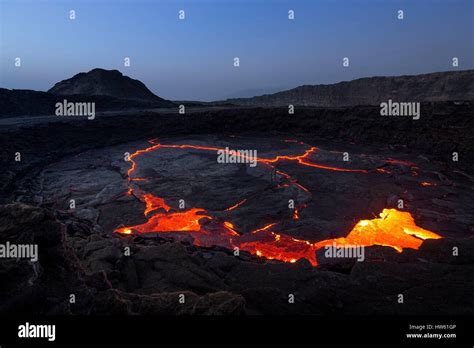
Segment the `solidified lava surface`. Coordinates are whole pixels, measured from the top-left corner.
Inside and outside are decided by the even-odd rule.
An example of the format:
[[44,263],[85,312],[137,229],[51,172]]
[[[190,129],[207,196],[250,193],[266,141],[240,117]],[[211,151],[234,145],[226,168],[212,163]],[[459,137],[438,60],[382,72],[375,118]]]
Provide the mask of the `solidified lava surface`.
[[[31,310],[37,313],[178,314],[182,313],[233,314],[385,314],[472,313],[472,297],[468,295],[474,287],[472,226],[474,194],[470,176],[444,169],[438,162],[373,146],[305,141],[284,137],[186,135],[131,142],[86,151],[48,165],[31,178],[18,183],[18,201],[37,201],[37,207],[17,203],[2,206],[1,220],[6,237],[38,242],[45,255],[40,255],[41,273],[25,264],[19,274],[16,263],[7,267],[14,280],[2,291],[24,303],[30,298],[45,298],[44,291],[56,302],[36,302]],[[364,262],[325,259],[322,246],[337,245],[367,245]],[[218,163],[216,149],[256,149],[259,160],[256,166],[242,163]],[[83,303],[64,309],[60,299],[73,292],[80,294]],[[406,305],[400,306],[395,298],[398,293],[405,293]],[[176,304],[178,295],[186,293],[186,306]],[[288,306],[287,295],[294,293],[298,301]],[[459,256],[453,257],[452,249],[459,248]],[[130,248],[130,256],[124,256],[124,248]],[[240,255],[234,255],[235,247],[240,248]],[[343,161],[346,151],[350,161]]]
[[[301,258],[306,258],[313,266],[317,265],[316,251],[325,246],[337,245],[350,246],[363,246],[382,245],[391,247],[399,251],[408,247],[418,249],[424,239],[440,239],[438,234],[421,228],[416,225],[410,213],[392,209],[383,209],[379,218],[359,221],[346,237],[324,240],[314,243],[307,240],[301,240],[277,232],[279,221],[271,223],[245,234],[240,234],[231,221],[217,220],[203,209],[194,207],[185,210],[183,199],[181,210],[175,211],[161,198],[149,193],[145,193],[137,183],[148,181],[148,177],[137,174],[140,170],[139,158],[154,152],[166,149],[190,151],[201,151],[234,156],[225,165],[238,163],[243,164],[248,163],[250,169],[258,164],[275,174],[274,180],[278,188],[295,186],[296,190],[301,190],[311,196],[311,192],[290,175],[277,169],[278,164],[287,161],[293,162],[297,165],[332,172],[367,174],[369,170],[323,164],[319,164],[311,159],[320,149],[295,140],[284,140],[288,143],[296,143],[302,149],[300,154],[291,154],[277,155],[271,158],[259,157],[253,151],[237,150],[208,146],[184,144],[161,144],[152,139],[150,147],[139,150],[130,155],[128,159],[132,165],[127,172],[129,187],[127,194],[132,195],[145,203],[144,216],[148,218],[146,223],[133,226],[121,227],[115,231],[127,235],[134,233],[167,233],[172,236],[183,237],[191,236],[195,245],[211,247],[216,245],[237,250],[244,250],[258,256],[294,263]],[[301,212],[307,205],[310,199],[295,204],[293,199],[288,199],[289,207],[293,212],[292,218],[297,221]],[[243,200],[223,210],[232,212],[247,203],[247,197]],[[385,163],[414,167],[414,163],[386,159]],[[345,153],[345,163],[349,160],[348,153]],[[387,172],[378,170],[381,175]],[[152,212],[157,212],[150,217]],[[206,223],[200,222],[207,219]]]
[[[232,250],[239,249],[261,257],[294,263],[302,257],[317,266],[316,250],[328,245],[388,246],[400,252],[405,248],[418,249],[424,240],[440,238],[470,228],[461,220],[433,221],[432,215],[443,211],[440,196],[448,198],[452,187],[439,179],[432,164],[417,160],[376,155],[373,149],[354,146],[329,144],[307,144],[296,139],[202,136],[180,139],[157,139],[89,152],[51,166],[43,172],[43,192],[46,200],[67,207],[69,199],[74,198],[76,202],[76,214],[91,219],[110,233],[118,232],[124,235],[155,234],[205,247],[219,246]],[[257,149],[256,166],[246,163],[221,163],[217,162],[218,150]]]

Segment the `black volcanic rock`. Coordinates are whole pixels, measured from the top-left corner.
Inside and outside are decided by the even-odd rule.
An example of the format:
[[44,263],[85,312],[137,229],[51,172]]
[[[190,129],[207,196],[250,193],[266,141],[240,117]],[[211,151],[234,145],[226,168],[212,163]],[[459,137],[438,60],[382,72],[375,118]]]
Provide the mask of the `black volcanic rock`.
[[57,101],[61,103],[66,99],[70,102],[82,102],[86,101],[96,103],[96,112],[113,111],[119,111],[131,109],[147,109],[169,107],[174,107],[173,103],[159,98],[155,100],[125,99],[103,95],[85,96],[87,95],[68,95],[67,97],[46,92],[27,90],[12,90],[0,88],[0,117],[23,116],[31,115],[35,116],[40,115],[54,115]]
[[0,116],[38,115],[54,114],[55,96],[45,92],[29,90],[12,90],[0,88]]
[[5,89],[0,87],[0,116],[51,115],[55,113],[56,103],[62,103],[66,98],[68,102],[92,102],[96,104],[96,111],[100,112],[109,111],[121,111],[129,109],[149,109],[175,107],[174,103],[154,95],[143,83],[125,76],[116,70],[94,69],[87,73],[80,73],[69,79],[59,82],[47,92],[29,90]]
[[[146,295],[131,293],[113,289],[106,272],[102,271],[94,273],[86,272],[75,253],[72,236],[66,237],[67,226],[58,221],[51,212],[39,207],[16,203],[0,206],[0,243],[11,243],[38,244],[39,259],[35,262],[31,262],[27,259],[1,259],[0,267],[0,313],[73,314],[153,314],[157,315],[172,314],[196,314],[217,315],[244,314],[245,301],[242,296],[224,291],[209,292],[201,295],[188,291],[176,293],[170,292],[155,293]],[[116,239],[102,239],[103,245],[110,248],[112,244],[121,242]],[[186,305],[180,305],[177,300],[181,293],[186,295]],[[76,303],[71,304],[67,301],[71,293],[77,296]],[[188,253],[181,256],[189,260]]]
[[407,102],[446,101],[461,101],[474,100],[474,70],[442,72],[418,75],[387,77],[374,77],[364,78],[327,85],[304,85],[293,89],[272,94],[246,98],[227,99],[225,102],[236,105],[255,106],[271,106],[296,105],[330,107],[365,105],[377,105],[390,99],[394,101]]
[[149,101],[162,101],[164,105],[168,103],[173,104],[155,95],[141,82],[124,75],[120,72],[116,70],[107,70],[97,68],[85,73],[81,73],[77,74],[71,78],[56,83],[48,92],[53,94],[64,95],[73,95],[78,94],[88,96],[93,96],[102,95],[109,96],[121,99],[142,100]]

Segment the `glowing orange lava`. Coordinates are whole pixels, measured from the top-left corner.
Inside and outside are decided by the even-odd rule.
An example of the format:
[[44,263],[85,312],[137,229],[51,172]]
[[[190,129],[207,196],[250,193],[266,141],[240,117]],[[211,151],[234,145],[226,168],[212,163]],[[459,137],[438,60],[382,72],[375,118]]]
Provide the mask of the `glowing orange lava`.
[[384,161],[389,164],[400,165],[410,167],[416,167],[416,164],[412,162],[400,160],[392,159],[390,158]]
[[388,174],[392,174],[391,173],[389,170],[382,168],[377,168],[376,171],[380,173]]
[[156,197],[151,194],[144,194],[143,197],[145,201],[146,205],[145,212],[144,210],[144,215],[146,216],[151,212],[160,208],[164,209],[167,212],[169,212],[170,208],[165,202],[163,198]]
[[322,169],[343,172],[362,172],[366,174],[367,170],[341,168],[317,164],[307,161],[308,156],[313,153],[319,149],[316,147],[311,147],[310,149],[305,151],[304,155],[290,156],[277,156],[272,159],[259,159],[258,162],[271,163],[276,163],[283,160],[296,161],[300,164],[306,166]]
[[298,220],[299,218],[298,210],[299,209],[295,208],[293,214],[293,218],[294,220]]
[[236,209],[242,205],[247,201],[247,199],[243,199],[243,200],[230,207],[224,210],[227,211],[231,211]]
[[317,248],[335,243],[338,245],[355,245],[364,246],[379,245],[392,247],[401,253],[403,248],[409,248],[418,249],[425,239],[438,239],[442,237],[435,233],[417,226],[412,216],[409,212],[404,212],[393,209],[385,209],[379,214],[380,218],[376,218],[371,220],[360,220],[346,237],[322,241],[315,244]]
[[436,185],[435,183],[427,182],[421,182],[421,184],[420,182],[421,186],[427,187],[428,186],[436,186]]
[[[418,249],[425,239],[437,239],[441,237],[437,234],[417,226],[411,214],[393,209],[384,209],[378,218],[359,221],[346,237],[325,240],[314,243],[304,240],[300,240],[273,231],[278,223],[272,223],[246,234],[239,234],[233,222],[217,220],[202,208],[193,208],[183,211],[174,209],[166,203],[164,199],[148,193],[144,194],[131,184],[137,165],[135,158],[145,153],[164,148],[190,149],[206,151],[225,150],[220,148],[194,145],[168,145],[158,144],[152,139],[151,146],[142,150],[138,150],[129,157],[131,164],[128,174],[129,188],[127,194],[135,196],[145,204],[144,215],[147,219],[145,223],[133,226],[128,226],[117,229],[116,232],[127,235],[135,233],[165,233],[178,237],[191,237],[197,246],[212,246],[216,245],[228,248],[237,248],[268,259],[275,259],[287,262],[293,263],[302,258],[306,258],[312,265],[317,266],[316,251],[321,248],[335,245],[366,246],[379,245],[392,247],[401,253],[403,248],[409,248]],[[308,161],[308,156],[317,150],[316,146],[312,147],[301,155],[289,156],[277,156],[272,159],[256,159],[270,166],[281,161],[295,161],[301,165],[334,171],[367,173],[367,170],[338,168],[320,165]],[[310,192],[294,180],[286,173],[274,170],[285,179],[307,192]],[[224,210],[229,211],[236,210],[248,200],[245,199]],[[300,209],[294,208],[293,219],[299,219],[299,214],[306,205],[302,205]],[[406,165],[410,163],[390,159],[391,163]]]
[[146,223],[142,224],[118,229],[117,232],[122,233],[122,231],[131,230],[142,233],[151,232],[168,232],[191,231],[200,231],[201,227],[198,221],[203,218],[212,218],[203,214],[206,212],[202,209],[197,208],[193,208],[182,212],[162,213],[158,213],[152,216]]

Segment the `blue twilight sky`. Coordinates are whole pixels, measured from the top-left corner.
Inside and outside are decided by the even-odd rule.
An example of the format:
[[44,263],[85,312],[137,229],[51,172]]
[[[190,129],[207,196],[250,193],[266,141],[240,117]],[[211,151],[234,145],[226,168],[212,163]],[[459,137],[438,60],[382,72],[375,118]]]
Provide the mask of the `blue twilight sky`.
[[[367,76],[413,74],[452,70],[451,57],[459,57],[460,69],[474,69],[474,0],[180,0],[0,0],[0,87],[26,89],[47,90],[57,82],[93,68],[117,69],[130,77],[141,80],[156,94],[168,99],[213,100],[236,96],[246,96],[285,89],[304,84],[332,83]],[[342,68],[342,57],[350,57],[350,67]],[[131,57],[131,67],[123,67],[123,57]],[[177,12],[182,9],[186,11],[186,20],[179,20]],[[233,57],[240,57],[240,68],[233,68]],[[21,69],[14,66],[15,57],[22,57]],[[398,9],[404,10],[405,20],[397,20]],[[295,10],[295,21],[288,20],[289,9]],[[76,20],[69,20],[70,9],[76,10]]]

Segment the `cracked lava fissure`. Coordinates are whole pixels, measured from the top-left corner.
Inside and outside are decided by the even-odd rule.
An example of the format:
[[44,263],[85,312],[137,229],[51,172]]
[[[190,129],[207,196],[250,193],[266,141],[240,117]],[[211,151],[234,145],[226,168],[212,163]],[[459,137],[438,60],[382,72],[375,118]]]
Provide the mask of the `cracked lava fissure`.
[[[118,228],[114,231],[126,235],[138,233],[167,233],[178,239],[191,236],[195,245],[205,247],[220,246],[226,248],[243,250],[257,256],[293,263],[302,258],[306,258],[313,266],[317,266],[316,251],[326,246],[369,246],[378,245],[391,247],[400,252],[405,248],[418,249],[425,239],[440,239],[440,235],[417,226],[411,214],[394,209],[383,209],[378,218],[367,220],[360,220],[353,228],[346,237],[324,240],[314,243],[309,241],[297,239],[287,235],[275,232],[278,222],[272,223],[243,235],[236,231],[232,222],[214,218],[203,208],[194,208],[183,210],[174,209],[167,204],[164,199],[144,192],[131,183],[135,181],[140,181],[144,178],[133,178],[138,166],[134,159],[143,154],[165,148],[210,151],[226,150],[222,148],[193,145],[168,145],[156,143],[155,140],[150,140],[151,146],[137,151],[130,155],[131,166],[127,172],[129,188],[127,194],[134,196],[145,204],[144,215],[148,220],[142,224]],[[289,175],[273,167],[279,162],[286,161],[292,161],[304,166],[331,171],[348,172],[360,174],[367,173],[368,170],[339,168],[321,165],[309,161],[309,155],[319,150],[315,147],[311,147],[301,155],[289,156],[277,156],[271,159],[263,158],[257,158],[258,163],[266,165],[292,184],[309,193],[309,190],[299,184]],[[225,211],[235,210],[246,203],[246,198],[225,209]],[[293,219],[298,219],[301,211],[306,205],[294,209]],[[396,160],[389,159],[386,163],[396,163]],[[409,165],[401,161],[400,165]]]

